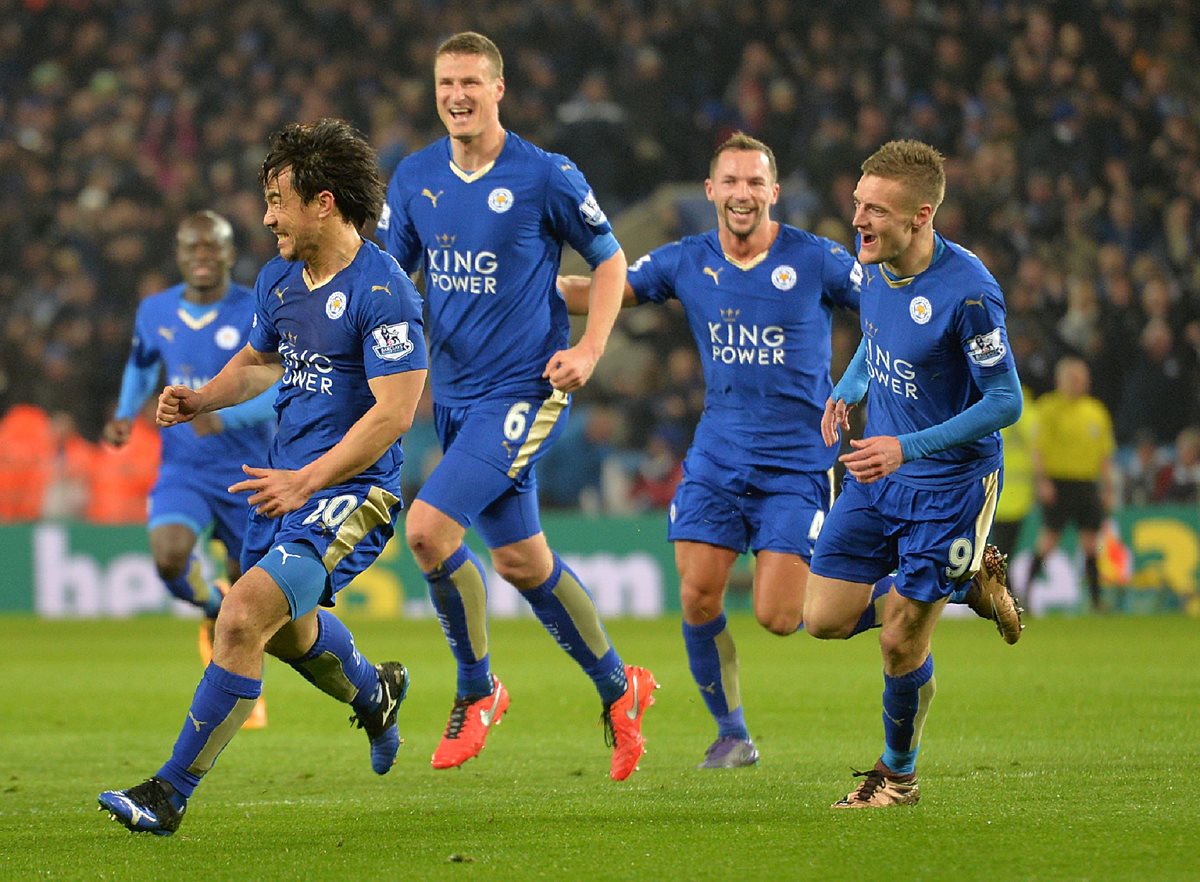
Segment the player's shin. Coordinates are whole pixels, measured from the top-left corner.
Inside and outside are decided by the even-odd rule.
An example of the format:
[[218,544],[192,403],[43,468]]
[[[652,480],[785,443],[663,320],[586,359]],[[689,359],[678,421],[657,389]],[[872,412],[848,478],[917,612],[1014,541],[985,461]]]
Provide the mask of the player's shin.
[[594,682],[603,703],[608,704],[620,697],[627,688],[623,662],[612,646],[601,622],[593,599],[575,574],[558,556],[553,554],[554,565],[550,576],[543,584],[521,592],[539,620],[556,641],[580,666]]
[[930,654],[917,669],[897,677],[884,675],[883,708],[883,719],[885,746],[881,759],[890,771],[898,775],[914,774],[923,725],[936,689],[933,660]]
[[260,679],[244,677],[225,670],[211,663],[204,672],[169,760],[157,773],[157,777],[169,782],[184,799],[189,798],[204,775],[211,769],[217,758],[250,715],[261,692],[262,683]]
[[425,575],[432,603],[456,661],[458,670],[458,698],[491,694],[493,687],[488,658],[488,638],[486,614],[487,593],[482,564],[474,553],[464,543],[440,565]]

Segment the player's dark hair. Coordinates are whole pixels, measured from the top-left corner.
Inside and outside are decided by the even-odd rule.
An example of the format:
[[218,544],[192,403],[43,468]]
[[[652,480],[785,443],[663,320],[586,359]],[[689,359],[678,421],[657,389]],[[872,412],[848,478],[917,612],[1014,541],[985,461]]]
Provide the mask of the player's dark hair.
[[912,139],[887,142],[861,164],[863,174],[898,181],[906,186],[919,204],[929,203],[936,212],[944,197],[945,185],[944,157],[937,149],[925,143]]
[[489,62],[496,77],[503,77],[503,61],[500,51],[494,42],[487,37],[476,32],[467,31],[453,35],[438,46],[435,57],[439,57],[445,54],[470,55],[484,56]]
[[768,161],[772,184],[778,180],[776,160],[771,148],[761,141],[738,130],[716,148],[710,162],[709,176],[712,176],[719,158],[723,153],[731,150],[760,152],[764,154]]
[[344,120],[327,118],[311,124],[290,124],[274,134],[260,172],[260,185],[264,187],[286,169],[291,170],[291,186],[304,203],[309,203],[322,191],[330,191],[341,216],[360,230],[378,218],[383,206],[386,186],[380,175],[377,154],[360,132]]

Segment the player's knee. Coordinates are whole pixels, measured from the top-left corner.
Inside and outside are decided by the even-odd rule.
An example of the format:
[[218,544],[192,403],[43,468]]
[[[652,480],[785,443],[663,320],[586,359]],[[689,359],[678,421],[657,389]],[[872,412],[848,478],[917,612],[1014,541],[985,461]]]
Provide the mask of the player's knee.
[[493,549],[492,563],[498,576],[521,590],[530,590],[545,582],[550,574],[542,572],[542,568],[538,567],[534,560],[513,555],[499,554]]
[[[885,626],[880,633],[879,642],[885,671],[906,671],[915,669],[923,659],[924,654],[914,642],[910,636],[900,629],[891,629]],[[918,659],[917,655],[923,656]]]
[[853,632],[853,623],[848,623],[843,620],[822,613],[818,610],[804,611],[803,620],[806,632],[814,638],[825,640],[847,639]]
[[680,589],[681,605],[686,620],[693,623],[710,621],[719,615],[723,607],[723,596],[721,591],[714,591],[693,583],[683,582]]
[[800,626],[802,619],[801,610],[765,610],[755,609],[757,623],[771,633],[780,636],[786,636],[794,633]]
[[216,621],[216,633],[218,641],[225,647],[246,647],[256,642],[261,643],[265,642],[257,626],[244,605],[228,597],[222,605],[221,612]]
[[186,574],[190,564],[190,554],[181,554],[171,551],[154,553],[154,563],[159,577],[165,582],[169,583],[180,578]]

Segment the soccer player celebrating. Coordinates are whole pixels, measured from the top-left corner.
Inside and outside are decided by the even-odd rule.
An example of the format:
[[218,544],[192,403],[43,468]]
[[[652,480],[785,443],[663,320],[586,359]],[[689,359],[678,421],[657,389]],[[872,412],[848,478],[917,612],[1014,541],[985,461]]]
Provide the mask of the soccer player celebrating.
[[884,752],[856,789],[833,805],[841,809],[916,804],[919,795],[915,765],[923,726],[935,689],[931,634],[950,595],[983,593],[996,610],[1015,615],[1015,604],[997,576],[999,555],[984,546],[1000,489],[1002,448],[998,430],[1019,418],[1022,405],[1020,386],[1006,334],[1004,298],[996,281],[974,254],[934,232],[933,219],[946,188],[942,155],[918,141],[892,141],[864,161],[854,197],[859,262],[864,266],[860,307],[862,343],[826,405],[820,426],[827,444],[836,445],[840,429],[849,429],[848,411],[872,389],[864,439],[851,440],[852,451],[840,457],[849,474],[825,523],[813,557],[804,608],[805,627],[815,638],[843,638],[862,631],[864,619],[874,619],[873,584],[894,570],[882,618]]
[[[241,575],[239,563],[246,523],[245,503],[227,489],[242,477],[241,464],[260,458],[272,439],[274,389],[260,395],[216,413],[206,413],[185,427],[163,435],[162,463],[149,499],[148,527],[151,552],[159,575],[172,595],[199,608],[205,616],[200,632],[200,650],[205,665],[211,660],[212,633],[223,596],[221,589],[205,578],[199,557],[194,553],[198,537],[211,525],[213,534],[225,546],[227,586]],[[232,228],[227,219],[209,210],[186,216],[176,231],[176,259],[184,281],[143,300],[137,310],[132,348],[126,364],[115,414],[103,429],[103,440],[119,448],[129,441],[135,416],[158,384],[161,371],[171,385],[201,386],[215,375],[243,344],[251,328],[254,308],[252,291],[231,281],[230,271],[235,257]],[[256,729],[266,724],[265,702],[260,698],[245,726]]]
[[[699,769],[735,768],[753,765],[760,758],[745,722],[738,677],[739,661],[723,607],[728,577],[737,557],[750,549],[757,556],[752,592],[757,622],[776,635],[792,634],[801,626],[809,559],[832,499],[831,470],[837,454],[821,441],[820,422],[824,403],[833,390],[830,376],[832,311],[836,306],[857,309],[861,270],[842,245],[770,219],[780,191],[774,153],[762,142],[739,132],[717,147],[704,189],[717,211],[718,229],[659,247],[630,266],[623,305],[679,299],[701,354],[706,388],[704,413],[684,463],[685,476],[671,505],[667,539],[673,542],[680,581],[684,641],[692,674],[718,731]],[[559,285],[572,312],[586,310],[587,278],[568,275]]]
[[242,558],[244,573],[227,594],[217,621],[213,660],[204,673],[171,756],[154,777],[132,789],[102,792],[99,805],[131,830],[168,835],[178,828],[191,794],[238,729],[260,692],[263,651],[284,660],[320,690],[353,707],[352,720],[367,731],[373,771],[384,775],[392,766],[400,741],[395,716],[409,684],[406,668],[395,661],[372,666],[356,648],[349,630],[321,606],[333,606],[335,594],[377,557],[393,532],[399,510],[400,436],[410,427],[427,372],[419,296],[394,259],[360,237],[360,229],[380,211],[384,193],[375,153],[357,131],[338,119],[288,126],[274,136],[260,175],[266,201],[264,223],[276,235],[280,256],[264,266],[256,282],[254,324],[247,343],[212,380],[197,390],[180,384],[166,387],[160,396],[156,420],[163,426],[175,426],[252,397],[282,379],[276,407],[279,423],[266,468],[244,466],[245,478],[229,489],[247,493],[251,508]]
[[[436,423],[445,455],[421,489],[406,518],[407,541],[428,582],[431,598],[458,665],[457,693],[445,732],[431,760],[435,769],[457,767],[478,754],[509,705],[509,693],[490,669],[483,565],[463,541],[467,528],[474,526],[490,550],[497,573],[516,587],[545,627],[594,682],[603,703],[602,719],[613,750],[610,775],[618,781],[630,776],[645,750],[641,722],[657,685],[649,670],[624,664],[608,638],[591,596],[571,569],[550,548],[540,526],[534,466],[565,427],[572,392],[586,383],[603,351],[620,305],[626,269],[625,257],[583,176],[567,157],[546,153],[501,127],[498,105],[505,93],[502,57],[492,40],[467,31],[451,37],[437,48],[434,71],[437,111],[449,135],[402,161],[393,176],[379,230],[381,241],[408,271],[423,270]],[[570,348],[567,310],[554,286],[564,241],[595,269],[590,317],[580,342]]]

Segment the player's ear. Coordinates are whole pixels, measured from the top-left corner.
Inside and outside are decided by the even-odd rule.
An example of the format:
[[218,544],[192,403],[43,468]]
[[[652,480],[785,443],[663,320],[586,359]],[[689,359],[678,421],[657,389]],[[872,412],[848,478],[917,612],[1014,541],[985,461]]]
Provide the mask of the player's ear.
[[933,205],[926,203],[919,206],[913,217],[912,226],[914,232],[929,224],[932,220],[934,213]]
[[504,96],[506,88],[504,79],[502,76],[496,78],[496,99],[498,103]]

